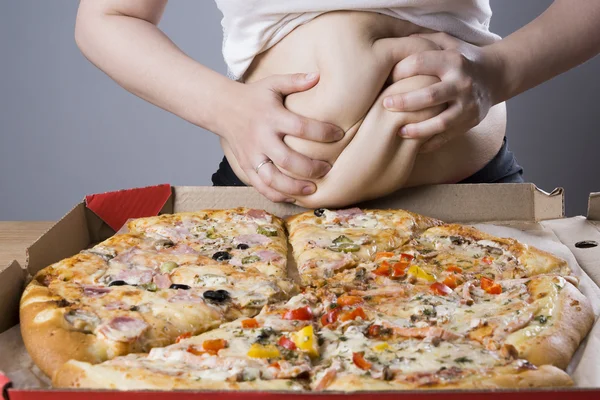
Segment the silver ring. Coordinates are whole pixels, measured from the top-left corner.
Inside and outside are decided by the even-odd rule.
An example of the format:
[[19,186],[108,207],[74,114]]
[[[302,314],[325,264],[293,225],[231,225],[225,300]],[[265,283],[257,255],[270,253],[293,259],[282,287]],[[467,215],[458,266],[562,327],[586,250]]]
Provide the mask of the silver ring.
[[273,161],[269,159],[267,159],[259,164],[255,169],[256,173],[258,174],[260,168],[266,164],[270,163],[273,164]]

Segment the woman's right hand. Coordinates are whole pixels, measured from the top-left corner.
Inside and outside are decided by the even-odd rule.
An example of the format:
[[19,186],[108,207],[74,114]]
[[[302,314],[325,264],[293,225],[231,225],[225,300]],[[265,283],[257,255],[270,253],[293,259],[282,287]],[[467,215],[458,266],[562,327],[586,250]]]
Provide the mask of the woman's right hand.
[[[311,159],[290,149],[283,141],[286,134],[317,142],[333,142],[341,139],[345,133],[340,128],[331,124],[316,121],[295,114],[287,110],[283,104],[285,96],[297,92],[305,91],[315,86],[319,79],[319,74],[305,74],[275,75],[250,84],[238,84],[229,95],[231,102],[221,119],[220,133],[229,143],[236,159],[251,183],[259,192],[272,201],[277,202],[294,202],[293,196],[312,194],[316,189],[315,183],[305,180],[297,180],[281,172],[280,168],[305,179],[317,179],[322,177],[331,169],[331,165],[324,161]],[[268,159],[274,162],[261,165],[257,173],[255,168]]]

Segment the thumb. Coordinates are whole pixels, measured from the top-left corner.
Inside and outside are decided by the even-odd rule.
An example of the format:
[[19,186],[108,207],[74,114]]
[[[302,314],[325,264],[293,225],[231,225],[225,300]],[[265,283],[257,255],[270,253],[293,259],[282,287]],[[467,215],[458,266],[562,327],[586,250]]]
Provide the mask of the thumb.
[[265,82],[269,87],[272,90],[284,96],[297,92],[308,90],[317,84],[319,80],[319,73],[315,72],[307,74],[301,73],[296,74],[276,75],[266,78]]

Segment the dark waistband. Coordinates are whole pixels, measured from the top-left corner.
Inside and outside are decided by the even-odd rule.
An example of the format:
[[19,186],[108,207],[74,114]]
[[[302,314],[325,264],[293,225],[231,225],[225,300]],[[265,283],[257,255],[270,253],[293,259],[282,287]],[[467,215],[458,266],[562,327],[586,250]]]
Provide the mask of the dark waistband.
[[[508,148],[506,139],[505,137],[502,146],[496,156],[483,168],[477,172],[459,183],[516,183],[523,182],[523,168],[518,164],[514,155]],[[235,174],[226,157],[223,157],[218,169],[212,176],[212,180],[213,186],[246,186]]]

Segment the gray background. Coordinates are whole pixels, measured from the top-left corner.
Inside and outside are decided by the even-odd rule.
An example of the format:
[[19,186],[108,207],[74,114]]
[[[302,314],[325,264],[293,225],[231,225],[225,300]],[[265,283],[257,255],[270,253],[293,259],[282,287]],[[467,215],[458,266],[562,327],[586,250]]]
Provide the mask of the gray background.
[[[77,1],[0,1],[0,220],[58,219],[86,194],[160,183],[180,185],[210,185],[210,176],[223,156],[215,136],[149,104],[126,92],[83,58],[74,42],[73,33]],[[600,107],[600,57],[510,101],[508,132],[510,146],[525,169],[527,179],[547,191],[561,185],[566,189],[568,215],[585,214],[588,192],[600,190]],[[160,26],[183,50],[202,63],[222,73],[226,71],[220,51],[221,40],[220,13],[212,1],[171,1]],[[492,30],[504,36],[530,21],[551,4],[551,0],[492,0]]]

